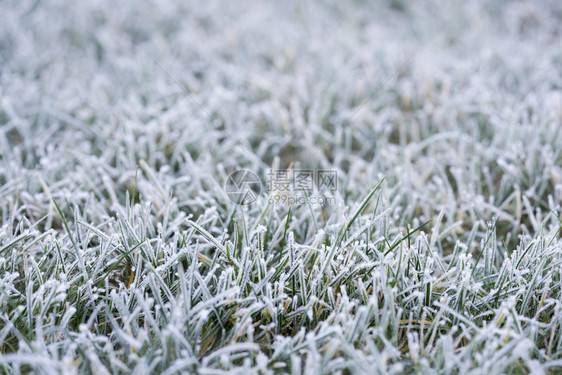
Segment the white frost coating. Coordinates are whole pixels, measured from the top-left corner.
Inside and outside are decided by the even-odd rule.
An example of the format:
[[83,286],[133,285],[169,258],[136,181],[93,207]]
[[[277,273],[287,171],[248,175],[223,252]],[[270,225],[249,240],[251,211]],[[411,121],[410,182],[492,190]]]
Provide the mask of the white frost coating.
[[[559,1],[521,2],[353,1],[266,2],[244,1],[100,1],[69,4],[61,0],[31,1],[4,0],[0,25],[0,366],[9,373],[143,373],[403,373],[557,373],[562,366],[560,326],[562,321],[560,216],[562,204],[562,91],[559,38],[562,33],[562,5]],[[286,205],[268,203],[267,170],[337,171],[337,189],[322,187],[312,195],[334,198],[335,202]],[[238,169],[250,169],[262,180],[262,192],[250,206],[236,206],[222,188],[230,173]],[[385,181],[362,208],[360,203],[384,175]]]

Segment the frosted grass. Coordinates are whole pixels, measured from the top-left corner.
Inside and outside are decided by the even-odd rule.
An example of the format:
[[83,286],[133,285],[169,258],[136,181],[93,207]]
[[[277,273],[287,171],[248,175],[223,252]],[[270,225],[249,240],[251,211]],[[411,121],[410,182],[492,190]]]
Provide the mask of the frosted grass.
[[[558,373],[562,364],[561,311],[562,92],[561,7],[557,2],[423,2],[322,2],[300,3],[124,1],[71,4],[54,1],[6,1],[0,7],[0,262],[0,365],[2,373],[310,373]],[[268,168],[336,170],[339,178],[335,205],[272,205],[263,193],[252,206],[236,206],[222,189],[230,172],[249,168],[265,181]]]

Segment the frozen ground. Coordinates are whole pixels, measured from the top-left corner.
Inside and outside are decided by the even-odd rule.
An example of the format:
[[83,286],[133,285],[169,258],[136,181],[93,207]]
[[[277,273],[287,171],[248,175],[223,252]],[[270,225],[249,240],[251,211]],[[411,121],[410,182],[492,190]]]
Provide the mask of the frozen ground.
[[[562,243],[560,237],[562,189],[562,4],[557,1],[368,2],[364,1],[267,2],[223,1],[92,1],[88,2],[4,0],[0,6],[0,373],[219,373],[440,373],[444,374],[555,373],[562,371]],[[271,204],[266,181],[270,170],[334,171],[339,185],[326,193],[331,203]],[[255,172],[263,183],[262,192],[251,205],[235,205],[223,189],[230,173],[240,168]]]

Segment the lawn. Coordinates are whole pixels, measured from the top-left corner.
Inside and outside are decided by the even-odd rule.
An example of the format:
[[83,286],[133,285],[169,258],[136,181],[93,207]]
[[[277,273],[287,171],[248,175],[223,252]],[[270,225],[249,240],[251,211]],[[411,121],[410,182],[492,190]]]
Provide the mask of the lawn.
[[562,370],[562,3],[555,1],[311,1],[94,1],[86,2],[7,0],[0,2],[0,374],[108,374],[189,373],[214,374],[402,374],[561,374]]

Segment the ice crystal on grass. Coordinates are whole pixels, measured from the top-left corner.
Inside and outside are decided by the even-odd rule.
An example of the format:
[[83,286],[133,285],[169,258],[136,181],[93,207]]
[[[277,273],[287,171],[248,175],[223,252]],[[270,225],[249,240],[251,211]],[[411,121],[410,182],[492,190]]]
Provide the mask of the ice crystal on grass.
[[[166,0],[76,3],[7,0],[0,8],[0,373],[241,373],[556,373],[562,370],[562,245],[561,239],[562,154],[561,7],[557,2],[372,2],[171,2]],[[264,189],[270,171],[311,171],[337,177],[326,189],[326,204],[313,204],[307,196],[303,204],[272,204]],[[251,205],[238,206],[223,188],[229,176],[237,170],[250,170],[264,186]]]

